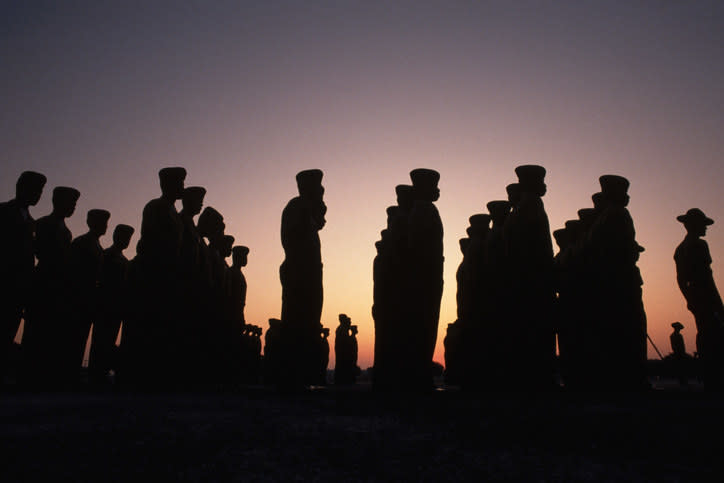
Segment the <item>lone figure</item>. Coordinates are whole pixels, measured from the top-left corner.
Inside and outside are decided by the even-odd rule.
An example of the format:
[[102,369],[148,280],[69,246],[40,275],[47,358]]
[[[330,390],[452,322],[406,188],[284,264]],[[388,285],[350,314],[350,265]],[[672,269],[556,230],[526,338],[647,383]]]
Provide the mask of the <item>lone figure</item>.
[[720,295],[714,282],[711,266],[712,261],[707,242],[701,238],[706,234],[707,226],[714,224],[713,220],[709,218],[699,208],[692,208],[683,215],[678,216],[677,220],[684,224],[687,234],[675,251],[674,258],[676,265],[678,285],[687,302],[687,307],[694,316],[697,329],[696,342],[696,350],[702,362],[704,385],[710,388],[722,388],[724,384],[724,372],[722,368],[723,357],[722,350],[724,335],[724,309]]

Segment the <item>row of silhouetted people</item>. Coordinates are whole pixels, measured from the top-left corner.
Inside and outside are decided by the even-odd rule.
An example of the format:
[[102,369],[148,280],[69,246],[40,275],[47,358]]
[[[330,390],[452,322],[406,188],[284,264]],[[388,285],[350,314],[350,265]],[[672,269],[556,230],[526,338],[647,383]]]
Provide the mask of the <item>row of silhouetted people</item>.
[[[43,174],[27,171],[18,178],[15,198],[0,205],[0,222],[4,228],[2,252],[3,275],[8,283],[2,297],[2,335],[0,361],[0,378],[7,376],[13,344],[21,319],[25,319],[20,359],[12,370],[23,386],[47,388],[76,387],[90,332],[89,373],[91,383],[105,384],[113,381],[131,386],[184,388],[261,382],[264,374],[293,374],[292,366],[305,366],[294,359],[301,341],[295,340],[293,331],[284,332],[283,367],[280,371],[262,370],[262,328],[247,323],[244,314],[247,286],[242,270],[247,263],[248,247],[233,245],[234,237],[225,233],[224,217],[213,207],[202,208],[206,190],[199,186],[185,187],[186,171],[182,168],[163,168],[159,173],[161,196],[145,204],[135,258],[129,261],[124,254],[136,230],[122,223],[114,228],[112,245],[104,250],[99,242],[107,230],[111,214],[107,210],[93,209],[87,213],[88,232],[73,238],[65,220],[73,215],[81,192],[68,186],[53,189],[53,213],[34,221],[28,209],[38,203],[47,180]],[[348,381],[356,366],[356,325],[351,328],[345,315],[347,330],[337,330],[339,381]],[[330,346],[325,342],[330,330],[323,329],[314,336],[317,378],[305,380],[308,384],[325,382]],[[297,270],[287,275],[303,283],[304,271]],[[266,340],[273,339],[276,327],[272,318]],[[296,296],[300,304],[309,304],[309,298]],[[290,238],[297,236],[294,226],[287,229]],[[176,201],[181,200],[182,211],[176,211]],[[284,382],[269,376],[266,382]]]
[[[446,382],[469,389],[508,388],[536,389],[562,383],[568,388],[582,390],[633,390],[648,387],[646,371],[647,322],[642,299],[642,279],[637,263],[644,248],[636,242],[634,223],[627,208],[629,181],[617,174],[599,177],[600,191],[592,195],[593,207],[578,210],[577,218],[567,221],[565,227],[552,232],[560,251],[554,256],[547,219],[541,198],[545,193],[545,169],[534,164],[517,167],[518,182],[507,186],[508,199],[487,203],[488,213],[471,215],[466,238],[459,240],[463,258],[457,272],[457,320],[449,325],[445,340]],[[701,238],[712,221],[698,209],[692,209],[677,218],[687,228],[687,237],[677,249],[675,257],[679,285],[697,322],[697,354],[702,363],[699,375],[708,388],[724,388],[724,310],[712,276],[708,247]],[[683,339],[679,334],[672,346],[678,349],[678,360],[683,360]]]

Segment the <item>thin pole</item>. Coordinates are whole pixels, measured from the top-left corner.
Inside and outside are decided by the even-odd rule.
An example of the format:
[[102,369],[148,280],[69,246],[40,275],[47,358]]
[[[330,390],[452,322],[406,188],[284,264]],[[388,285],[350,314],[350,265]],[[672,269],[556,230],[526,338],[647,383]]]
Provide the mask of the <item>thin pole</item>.
[[664,358],[659,350],[647,332],[647,338],[661,359],[663,360]]

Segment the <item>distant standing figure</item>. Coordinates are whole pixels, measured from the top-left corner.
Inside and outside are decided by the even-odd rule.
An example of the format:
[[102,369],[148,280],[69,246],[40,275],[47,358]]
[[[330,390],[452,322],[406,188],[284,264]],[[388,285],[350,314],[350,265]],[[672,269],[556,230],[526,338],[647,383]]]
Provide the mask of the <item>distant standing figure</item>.
[[117,352],[115,343],[118,337],[121,325],[128,311],[128,260],[122,252],[129,246],[134,230],[130,225],[120,224],[114,228],[112,245],[103,251],[103,260],[99,279],[98,296],[99,301],[97,316],[94,322],[90,353],[89,368],[91,382],[95,384],[102,384],[108,381],[107,377],[110,370],[117,371]]
[[345,314],[339,314],[339,325],[336,330],[335,335],[335,360],[336,358],[334,380],[336,385],[343,385],[354,384],[356,377],[355,371],[356,365],[354,350],[354,338],[351,332],[351,319]]
[[68,382],[64,372],[63,355],[67,348],[63,346],[71,314],[70,265],[72,234],[66,225],[65,220],[74,214],[80,192],[73,187],[54,187],[52,200],[53,208],[52,213],[37,220],[36,227],[36,237],[35,252],[38,260],[33,285],[33,296],[28,310],[22,342],[25,360],[25,380],[30,383],[58,387]]
[[409,334],[408,341],[409,348],[408,353],[407,373],[401,383],[411,389],[431,389],[433,384],[432,375],[432,359],[436,343],[443,286],[443,226],[437,207],[433,204],[439,199],[440,193],[438,186],[440,175],[436,170],[420,168],[410,172],[413,189],[414,203],[409,216],[407,242],[409,297],[404,330]]
[[710,388],[724,388],[724,309],[720,295],[714,281],[711,266],[712,261],[707,242],[701,238],[706,235],[707,227],[713,224],[713,220],[709,218],[699,208],[691,208],[686,214],[678,216],[677,220],[684,224],[688,234],[675,250],[674,258],[676,265],[678,285],[687,302],[687,307],[694,316],[697,329],[696,348],[703,365],[704,384]]
[[4,287],[0,292],[0,384],[7,373],[9,353],[31,294],[31,286],[35,261],[34,255],[35,221],[29,212],[29,207],[37,205],[47,180],[44,175],[31,171],[24,171],[19,177],[16,184],[15,198],[0,204],[0,225],[2,232],[0,239],[0,272]]
[[69,338],[68,361],[70,374],[78,374],[82,363],[91,327],[97,315],[98,303],[98,287],[103,261],[103,249],[100,244],[100,239],[107,231],[110,212],[100,209],[90,209],[87,214],[87,220],[88,232],[77,237],[71,244],[71,259],[70,263],[72,286],[73,319],[71,325],[67,329]]
[[282,310],[281,319],[285,328],[284,350],[289,382],[294,385],[315,384],[318,378],[318,348],[319,328],[323,301],[322,264],[319,234],[325,223],[326,206],[323,201],[324,188],[321,183],[323,174],[321,170],[313,169],[300,172],[295,176],[299,195],[288,202],[282,213],[281,228],[281,239],[285,257],[280,269],[280,278],[282,286]]

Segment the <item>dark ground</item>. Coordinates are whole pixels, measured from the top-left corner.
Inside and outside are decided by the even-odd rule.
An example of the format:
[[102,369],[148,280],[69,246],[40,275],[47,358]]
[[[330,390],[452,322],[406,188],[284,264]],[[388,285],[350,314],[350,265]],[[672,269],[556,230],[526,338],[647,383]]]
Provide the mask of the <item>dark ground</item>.
[[639,481],[672,482],[723,481],[724,398],[706,394],[697,388],[683,391],[670,387],[636,395],[550,394],[537,396],[494,394],[475,396],[450,390],[415,396],[384,396],[371,392],[367,385],[342,389],[331,387],[287,396],[262,387],[249,387],[232,394],[139,394],[119,393],[41,394],[13,393],[0,394],[0,474],[3,481],[181,481],[452,481]]

